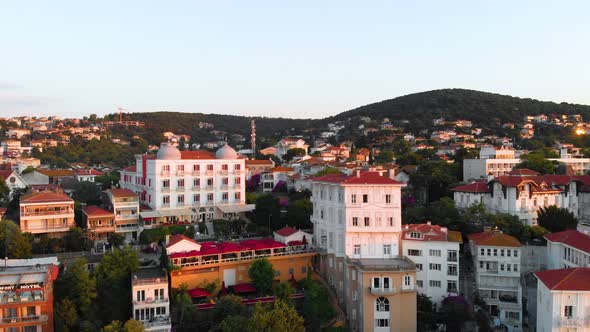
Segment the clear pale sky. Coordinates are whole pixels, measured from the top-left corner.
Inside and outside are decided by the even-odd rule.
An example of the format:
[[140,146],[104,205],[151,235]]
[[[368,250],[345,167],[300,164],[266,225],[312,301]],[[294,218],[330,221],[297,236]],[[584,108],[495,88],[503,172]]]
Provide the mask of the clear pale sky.
[[131,112],[173,111],[295,117],[324,117],[370,103],[410,93],[442,88],[459,87],[554,101],[590,104],[590,1],[277,1],[0,1],[0,116],[27,115],[85,116],[91,113],[106,114],[122,107]]

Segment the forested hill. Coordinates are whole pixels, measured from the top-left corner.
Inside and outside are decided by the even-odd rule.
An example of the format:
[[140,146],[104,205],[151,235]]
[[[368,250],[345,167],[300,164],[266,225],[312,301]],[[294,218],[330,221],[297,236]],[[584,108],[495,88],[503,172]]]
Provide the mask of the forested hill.
[[367,105],[342,113],[330,118],[325,119],[325,121],[334,121],[363,116],[368,116],[374,119],[381,119],[386,117],[393,121],[405,119],[415,123],[412,127],[430,127],[433,119],[442,117],[449,121],[461,119],[473,121],[475,126],[484,126],[491,122],[507,123],[505,122],[522,123],[524,115],[553,114],[582,114],[585,120],[590,120],[590,106],[564,103],[545,102],[527,98],[520,98],[492,93],[462,89],[442,89],[407,95]]

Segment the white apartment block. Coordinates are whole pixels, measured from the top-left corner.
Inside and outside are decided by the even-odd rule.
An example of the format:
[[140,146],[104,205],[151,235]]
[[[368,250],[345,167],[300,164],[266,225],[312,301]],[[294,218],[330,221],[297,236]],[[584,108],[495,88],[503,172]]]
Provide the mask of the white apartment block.
[[167,332],[171,331],[170,306],[167,272],[159,267],[153,267],[149,268],[142,268],[132,274],[131,282],[132,290],[133,318],[141,322],[144,326],[146,332]]
[[293,138],[289,137],[290,138],[283,138],[274,146],[275,150],[274,154],[279,158],[281,158],[291,149],[297,148],[304,149],[306,154],[308,153],[309,145],[302,139],[297,137]]
[[587,200],[588,193],[585,192],[590,180],[590,176],[584,175],[575,176],[561,175],[547,175],[541,176],[535,172],[527,169],[513,170],[506,175],[497,177],[488,182],[480,181],[453,188],[455,205],[459,208],[466,208],[482,201],[487,211],[498,213],[509,213],[517,216],[529,225],[537,225],[537,215],[539,208],[554,205],[568,209],[577,217],[586,218],[590,210],[581,206],[580,201]]
[[569,268],[567,269],[548,270],[534,273],[538,280],[537,293],[537,321],[536,323],[538,332],[578,332],[590,330],[590,268]]
[[202,150],[194,151],[180,151],[171,144],[163,144],[155,156],[141,155],[136,156],[136,165],[127,168],[121,172],[121,187],[129,189],[137,193],[141,203],[150,207],[150,211],[140,212],[146,228],[163,223],[192,222],[234,217],[243,212],[251,211],[255,206],[245,204],[245,159],[240,158],[235,150],[226,144],[214,153]]
[[480,233],[469,234],[469,246],[472,254],[476,275],[477,294],[487,305],[488,313],[494,320],[496,326],[501,326],[511,332],[522,331],[522,291],[520,281],[521,245],[518,240],[497,230],[491,230]]
[[314,227],[314,243],[319,252],[318,270],[334,289],[347,314],[352,331],[412,331],[416,329],[416,267],[410,260],[400,255],[401,213],[401,188],[405,185],[386,176],[383,170],[355,171],[352,175],[338,174],[322,176],[311,179],[313,211],[312,220]]
[[559,269],[581,267],[590,267],[590,235],[574,230],[567,230],[560,232],[552,233],[544,237],[547,239],[547,265],[548,269]]
[[128,189],[113,188],[106,191],[109,202],[109,210],[112,211],[115,217],[115,232],[124,235],[127,242],[130,242],[138,239],[138,236],[141,230],[140,226],[139,211],[139,199],[135,192]]
[[403,226],[402,244],[403,254],[413,261],[416,265],[417,271],[416,283],[418,292],[422,293],[429,297],[435,304],[440,304],[445,297],[452,295],[458,295],[459,291],[459,261],[460,245],[462,242],[462,237],[460,232],[450,231],[447,228],[432,224],[429,222],[426,224],[411,224]]

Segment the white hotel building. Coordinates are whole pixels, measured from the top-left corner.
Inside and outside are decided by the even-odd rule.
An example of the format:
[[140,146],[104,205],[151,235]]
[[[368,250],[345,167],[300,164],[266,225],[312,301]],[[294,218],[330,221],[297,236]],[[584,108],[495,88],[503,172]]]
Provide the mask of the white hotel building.
[[411,224],[403,226],[402,246],[404,255],[411,259],[416,265],[417,271],[417,279],[416,281],[418,292],[422,293],[429,297],[436,305],[440,304],[445,297],[459,294],[459,261],[460,245],[462,242],[462,236],[460,232],[450,231],[447,228],[432,224],[429,222],[425,224]]
[[121,172],[120,187],[132,190],[138,194],[142,205],[147,206],[150,210],[145,210],[140,213],[146,228],[164,223],[185,223],[232,217],[244,212],[252,210],[254,206],[245,204],[245,159],[240,158],[235,150],[226,144],[214,153],[202,150],[194,151],[180,151],[171,144],[164,143],[158,151],[156,156],[142,155],[136,156],[136,165],[127,168]]
[[346,312],[350,327],[354,331],[416,331],[416,268],[413,262],[400,255],[401,215],[401,188],[405,185],[384,175],[385,171],[355,171],[352,175],[336,174],[311,178],[313,213],[311,220],[314,227],[314,242],[319,255],[316,265],[320,274],[324,277],[335,291]]

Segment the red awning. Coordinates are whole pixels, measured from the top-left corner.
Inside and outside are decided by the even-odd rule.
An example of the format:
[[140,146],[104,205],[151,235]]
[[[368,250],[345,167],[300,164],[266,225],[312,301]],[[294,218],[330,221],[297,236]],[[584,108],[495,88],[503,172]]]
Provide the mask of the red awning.
[[202,288],[196,288],[188,291],[189,296],[192,298],[200,298],[209,296],[210,294],[208,291]]
[[251,284],[247,283],[244,283],[240,284],[234,285],[234,292],[237,293],[244,293],[255,292],[256,290],[256,288]]

